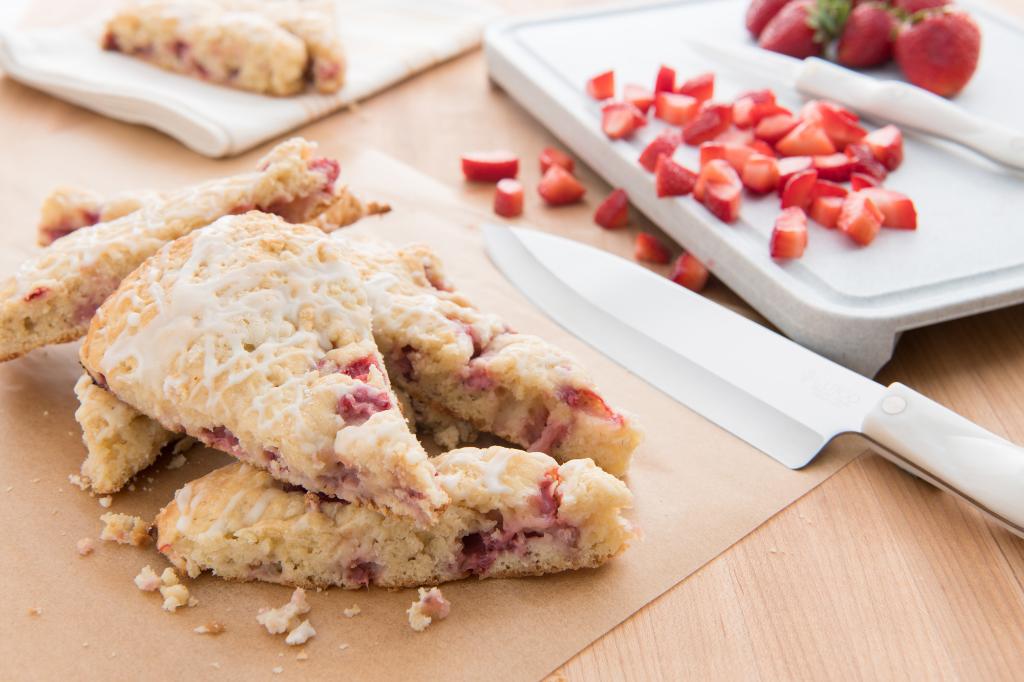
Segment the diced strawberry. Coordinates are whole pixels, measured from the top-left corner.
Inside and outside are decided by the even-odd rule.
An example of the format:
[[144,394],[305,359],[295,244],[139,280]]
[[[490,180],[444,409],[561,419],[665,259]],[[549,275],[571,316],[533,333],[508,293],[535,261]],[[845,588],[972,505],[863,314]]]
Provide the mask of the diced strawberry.
[[851,169],[852,173],[860,173],[871,177],[880,183],[887,176],[888,172],[885,166],[877,160],[876,160],[872,151],[864,142],[847,145],[845,153],[851,160],[852,164]]
[[657,73],[654,91],[655,94],[662,92],[675,92],[676,71],[672,68],[662,65]]
[[766,117],[757,123],[754,129],[755,137],[770,144],[774,144],[793,130],[799,123],[798,119],[790,114],[782,113],[784,114],[777,114]]
[[783,189],[781,199],[781,205],[783,209],[791,207],[798,207],[805,210],[809,209],[811,203],[814,187],[818,179],[817,171],[810,169],[793,174],[786,183]]
[[819,179],[814,185],[812,191],[812,198],[824,196],[838,197],[842,198],[848,195],[849,191],[843,186],[837,183],[826,180]]
[[705,195],[705,186],[713,183],[731,185],[742,189],[742,184],[738,174],[724,159],[713,159],[701,167],[697,182],[694,187],[694,195],[697,200],[703,202]]
[[669,277],[673,281],[695,292],[701,291],[705,286],[709,277],[709,271],[698,259],[688,252],[684,252],[679,255],[673,264]]
[[545,173],[551,165],[557,165],[562,167],[570,173],[574,171],[574,159],[557,148],[551,147],[547,147],[542,150],[539,158],[541,173]]
[[776,104],[774,92],[768,89],[744,93],[733,102],[733,121],[739,128],[750,128],[757,125],[763,118],[783,113],[788,114],[792,112]]
[[810,217],[816,222],[829,229],[835,228],[844,202],[844,198],[837,196],[818,196],[812,201],[810,212]]
[[552,165],[544,174],[538,186],[538,192],[547,204],[551,206],[556,206],[575,203],[581,200],[586,190],[574,176],[560,166]]
[[851,174],[850,181],[852,190],[855,191],[866,188],[878,186],[878,180],[872,176],[864,173],[855,172]]
[[699,110],[695,118],[685,125],[683,129],[683,139],[687,144],[695,146],[712,139],[730,127],[731,123],[731,109],[729,105],[705,102]]
[[723,132],[713,138],[713,141],[729,145],[736,145],[745,147],[749,147],[754,141],[756,141],[752,130],[748,129],[741,129],[734,127],[729,127]]
[[467,180],[479,182],[494,182],[506,178],[515,178],[518,172],[519,160],[516,155],[508,151],[482,151],[468,153],[461,156],[462,172]]
[[860,193],[870,198],[883,214],[882,225],[886,227],[915,230],[917,226],[917,214],[915,205],[909,197],[899,192],[877,187],[864,189]]
[[849,157],[842,153],[837,153],[828,155],[814,157],[812,162],[814,167],[818,172],[819,177],[824,179],[843,182],[849,180],[853,165]]
[[822,100],[812,100],[801,109],[801,118],[806,121],[820,124],[829,138],[837,149],[842,150],[849,144],[858,142],[868,133],[865,129],[858,125],[856,116],[847,110],[833,103]]
[[681,134],[675,130],[664,130],[650,142],[641,154],[638,160],[639,164],[649,172],[654,172],[660,156],[664,155],[671,157],[682,141]]
[[703,166],[709,161],[715,159],[725,159],[737,172],[742,171],[746,164],[748,158],[755,153],[753,149],[744,145],[730,144],[715,142],[706,142],[700,145],[700,165]]
[[676,90],[676,92],[693,97],[703,103],[713,97],[714,91],[715,78],[714,73],[708,72],[694,77],[681,84]]
[[812,156],[833,154],[836,150],[834,145],[820,124],[804,121],[799,124],[774,145],[778,152],[786,156],[800,156],[807,155]]
[[807,217],[803,209],[793,206],[782,211],[776,219],[770,241],[770,253],[772,258],[781,259],[792,259],[801,258],[808,242]]
[[624,227],[628,224],[629,217],[628,212],[628,197],[624,189],[614,189],[598,207],[594,216],[595,223],[603,228],[612,230]]
[[690,120],[695,116],[700,105],[699,101],[690,96],[666,92],[659,92],[655,99],[655,116],[673,125],[682,125]]
[[602,131],[611,139],[620,139],[630,137],[637,128],[646,123],[646,118],[640,110],[628,102],[616,102],[602,107]]
[[770,157],[775,158],[778,156],[772,146],[760,139],[756,139],[748,145],[757,152]]
[[733,224],[739,217],[741,198],[741,186],[737,186],[718,183],[708,183],[705,190],[704,205],[710,212],[724,222]]
[[694,188],[697,178],[697,174],[671,159],[668,155],[659,155],[655,171],[656,191],[657,197],[678,196],[690,193]]
[[903,140],[901,130],[893,125],[888,125],[868,133],[862,140],[871,151],[875,159],[881,163],[890,171],[895,170],[901,163],[903,159]]
[[638,260],[661,264],[667,264],[671,258],[669,248],[657,237],[649,233],[641,232],[636,235],[635,246],[635,258]]
[[609,99],[614,97],[615,89],[615,76],[613,70],[609,70],[593,77],[586,82],[586,90],[589,95],[595,99],[600,100]]
[[802,106],[800,113],[800,118],[804,120],[810,120],[821,122],[821,118],[819,114],[819,109],[826,108],[844,120],[849,123],[855,124],[859,123],[859,116],[854,112],[837,103],[827,100],[810,100]]
[[773,157],[769,157],[755,152],[748,157],[742,171],[741,178],[745,187],[756,193],[768,193],[777,187],[779,180],[778,161]]
[[524,191],[522,184],[516,179],[506,178],[499,181],[496,186],[493,209],[496,214],[505,217],[515,217],[521,215],[523,211]]
[[858,244],[867,245],[872,242],[880,230],[883,216],[881,211],[869,196],[865,194],[866,189],[856,192],[852,192],[845,199],[837,223],[838,228]]
[[[775,103],[776,99],[774,92],[770,89],[763,89],[750,91],[739,94],[733,104],[735,112],[736,105],[746,102],[750,104],[765,103]],[[734,120],[736,119],[734,114]]]
[[640,85],[632,84],[627,84],[624,88],[623,100],[637,107],[641,111],[646,114],[654,102],[655,97],[652,91]]
[[787,157],[778,159],[779,177],[779,189],[780,193],[790,178],[797,173],[808,170],[813,168],[813,161],[811,157]]

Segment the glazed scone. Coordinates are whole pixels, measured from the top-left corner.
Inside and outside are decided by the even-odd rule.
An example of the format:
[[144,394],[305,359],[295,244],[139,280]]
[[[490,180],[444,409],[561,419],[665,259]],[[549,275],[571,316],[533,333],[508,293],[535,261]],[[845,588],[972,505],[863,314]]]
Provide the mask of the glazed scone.
[[342,247],[313,226],[289,223],[271,214],[253,212],[223,218],[166,246],[129,275],[96,312],[79,357],[90,375],[126,403],[172,430],[184,432],[206,444],[267,470],[283,481],[342,499],[377,506],[428,524],[448,501],[422,448],[405,423],[372,336],[370,309],[357,272],[345,261]]
[[83,438],[88,454],[81,467],[81,483],[99,495],[106,495],[119,491],[138,473],[153,464],[161,454],[185,452],[195,442],[183,434],[169,431],[156,422],[120,400],[107,390],[96,384],[87,373],[77,381],[74,389],[80,404],[75,413],[75,418],[82,428]]
[[128,274],[163,245],[227,214],[243,212],[255,208],[275,213],[290,221],[300,222],[315,216],[334,200],[333,189],[339,170],[336,160],[314,157],[315,145],[301,138],[294,138],[279,145],[261,160],[257,171],[205,182],[193,187],[167,193],[162,201],[151,203],[116,220],[74,232],[62,238],[25,263],[13,275],[0,283],[0,361],[11,359],[38,347],[75,340],[84,334],[95,310]]
[[624,483],[582,458],[560,465],[547,455],[494,447],[483,450],[465,448],[434,457],[440,480],[452,501],[432,528],[418,528],[405,519],[288,488],[261,470],[233,463],[184,486],[156,517],[157,547],[174,565],[194,577],[206,569],[226,579],[259,580],[311,588],[333,586],[354,589],[371,584],[392,588],[433,585],[470,576],[485,578],[524,576],[599,566],[624,550],[635,532],[622,513],[633,500]]
[[513,332],[499,317],[479,311],[447,281],[441,261],[427,246],[415,245],[397,248],[382,242],[339,234],[336,238],[345,244],[349,258],[361,272],[374,314],[374,334],[393,382],[417,401],[433,406],[483,431],[493,433],[528,450],[546,452],[560,461],[588,457],[608,472],[620,476],[626,473],[632,453],[642,438],[633,418],[611,408],[575,359],[539,337]]

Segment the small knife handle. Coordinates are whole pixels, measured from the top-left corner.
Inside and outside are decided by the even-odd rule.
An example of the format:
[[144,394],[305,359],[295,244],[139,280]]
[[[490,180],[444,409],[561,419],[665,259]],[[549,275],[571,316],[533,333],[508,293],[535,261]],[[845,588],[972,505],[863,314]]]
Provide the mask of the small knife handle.
[[1024,170],[1024,133],[974,115],[946,99],[917,87],[899,81],[874,79],[818,58],[809,58],[804,60],[796,79],[796,89],[810,96],[831,99],[870,116],[889,121],[964,145],[995,161]]
[[1024,449],[988,431],[926,397],[899,383],[895,383],[888,387],[886,394],[863,421],[863,434],[884,448],[883,455],[910,472],[969,501],[1015,533],[1024,537]]

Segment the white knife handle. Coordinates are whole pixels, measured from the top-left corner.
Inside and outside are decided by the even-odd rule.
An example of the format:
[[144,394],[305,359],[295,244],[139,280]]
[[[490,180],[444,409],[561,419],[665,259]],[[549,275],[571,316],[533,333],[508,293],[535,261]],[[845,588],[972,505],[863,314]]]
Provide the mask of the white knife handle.
[[888,387],[885,396],[866,417],[863,426],[863,434],[889,451],[882,453],[903,468],[970,501],[1018,534],[1024,536],[1024,449],[995,435],[954,412],[901,384],[895,383]]
[[971,114],[952,102],[915,86],[892,80],[878,80],[852,71],[822,59],[810,58],[804,60],[796,79],[796,89],[810,96],[831,99],[868,115],[931,134],[966,146],[994,160],[1024,170],[1024,134],[983,118]]

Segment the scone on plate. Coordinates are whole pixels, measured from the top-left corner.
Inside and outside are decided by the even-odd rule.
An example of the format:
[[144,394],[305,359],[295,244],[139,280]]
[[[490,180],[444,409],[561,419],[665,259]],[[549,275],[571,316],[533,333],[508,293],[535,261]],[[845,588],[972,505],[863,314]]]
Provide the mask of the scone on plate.
[[372,336],[370,310],[358,273],[346,262],[342,246],[314,227],[290,223],[264,212],[225,217],[166,246],[129,275],[95,313],[80,354],[82,364],[99,385],[170,430],[182,432],[273,474],[277,479],[326,495],[382,508],[424,524],[432,522],[448,500],[423,449],[406,425]]
[[560,465],[547,455],[494,447],[483,450],[469,448],[452,451],[434,458],[441,484],[452,501],[431,528],[418,528],[407,520],[356,505],[349,505],[289,488],[264,472],[242,464],[228,465],[184,486],[156,518],[158,549],[176,566],[194,577],[206,569],[226,579],[257,580],[307,587],[339,586],[353,590],[371,584],[391,588],[432,585],[469,576],[484,578],[536,575],[599,566],[625,549],[635,532],[623,515],[633,498],[624,484],[583,458]]

